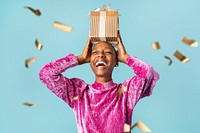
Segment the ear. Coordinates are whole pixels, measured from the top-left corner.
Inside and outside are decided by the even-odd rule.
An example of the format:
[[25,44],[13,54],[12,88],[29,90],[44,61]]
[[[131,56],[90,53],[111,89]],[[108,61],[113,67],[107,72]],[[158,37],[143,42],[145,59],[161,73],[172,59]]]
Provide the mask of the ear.
[[91,63],[89,61],[89,65],[91,69]]
[[115,67],[118,67],[119,65],[118,57],[118,53],[119,52],[115,51],[116,55],[116,62]]
[[115,67],[118,67],[119,65],[118,59],[116,59],[116,62]]

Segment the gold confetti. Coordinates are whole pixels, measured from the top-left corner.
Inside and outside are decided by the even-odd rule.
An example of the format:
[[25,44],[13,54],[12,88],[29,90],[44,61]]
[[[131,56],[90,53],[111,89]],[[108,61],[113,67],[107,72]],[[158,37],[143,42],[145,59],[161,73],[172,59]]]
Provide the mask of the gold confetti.
[[35,43],[35,45],[38,50],[42,50],[43,47],[41,43],[39,43],[39,42],[36,38]]
[[197,47],[198,46],[198,42],[187,37],[183,37],[182,42],[183,42],[193,47]]
[[36,107],[38,105],[34,104],[25,102],[25,103],[22,104],[29,107]]
[[127,91],[127,88],[123,86],[118,90],[117,94],[117,98],[118,100],[121,95],[122,94]]
[[29,58],[25,60],[25,65],[27,69],[29,66],[28,67],[29,63],[34,62],[35,62],[35,57],[30,57],[32,58]]
[[159,42],[156,42],[152,43],[152,47],[155,51],[156,50],[160,49],[160,45]]
[[59,22],[55,21],[53,25],[54,27],[67,32],[71,32],[72,31],[72,27],[66,25]]
[[168,66],[169,64],[169,67],[172,63],[172,59],[170,57],[166,56],[164,56],[165,58],[169,60]]
[[78,95],[75,95],[73,98],[73,100],[78,100]]
[[130,132],[131,128],[130,125],[125,123],[124,126],[124,132]]
[[183,63],[185,63],[189,61],[190,59],[186,57],[181,53],[177,50],[176,50],[174,54],[174,56],[178,59]]
[[36,9],[33,9],[32,7],[26,6],[28,7],[23,7],[26,8],[33,12],[36,16],[40,16],[41,14],[40,10]]
[[150,130],[143,122],[139,121],[135,123],[131,128],[131,130],[137,126],[142,132],[151,132],[151,128]]

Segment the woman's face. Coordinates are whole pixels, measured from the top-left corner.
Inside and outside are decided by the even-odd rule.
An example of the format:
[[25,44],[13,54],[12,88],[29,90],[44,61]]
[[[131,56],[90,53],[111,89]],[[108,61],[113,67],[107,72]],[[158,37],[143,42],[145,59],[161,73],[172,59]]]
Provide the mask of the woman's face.
[[97,77],[101,77],[108,78],[109,81],[112,77],[112,73],[113,69],[117,63],[116,52],[112,45],[110,44],[105,42],[101,42],[95,45],[94,46],[91,53],[90,64],[92,69],[96,76]]

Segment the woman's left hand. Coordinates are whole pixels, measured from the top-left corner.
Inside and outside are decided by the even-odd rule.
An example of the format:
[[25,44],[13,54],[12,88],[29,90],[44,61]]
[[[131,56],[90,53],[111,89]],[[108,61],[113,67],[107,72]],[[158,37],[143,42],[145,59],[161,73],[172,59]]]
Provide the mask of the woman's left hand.
[[117,37],[118,41],[118,45],[117,43],[118,50],[117,51],[118,57],[118,61],[125,63],[126,63],[126,59],[127,59],[129,55],[128,54],[126,51],[121,38],[120,33],[118,30],[118,39]]

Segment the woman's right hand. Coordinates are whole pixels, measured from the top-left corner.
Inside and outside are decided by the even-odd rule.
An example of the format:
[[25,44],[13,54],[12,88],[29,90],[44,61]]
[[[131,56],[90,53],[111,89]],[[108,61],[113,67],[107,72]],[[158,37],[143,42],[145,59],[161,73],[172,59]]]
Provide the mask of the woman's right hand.
[[85,63],[89,63],[90,62],[90,58],[92,50],[92,47],[91,38],[89,37],[86,45],[83,50],[81,54],[77,56],[78,64],[80,65]]

